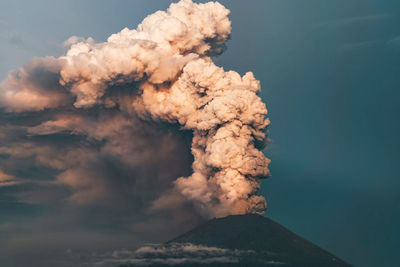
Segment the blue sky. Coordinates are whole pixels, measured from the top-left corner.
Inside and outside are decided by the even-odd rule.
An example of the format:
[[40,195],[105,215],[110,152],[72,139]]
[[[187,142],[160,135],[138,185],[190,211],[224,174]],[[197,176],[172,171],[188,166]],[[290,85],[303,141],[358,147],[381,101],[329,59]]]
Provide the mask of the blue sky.
[[[264,151],[271,160],[272,177],[264,182],[261,192],[266,195],[269,206],[267,215],[297,233],[357,266],[395,266],[400,237],[400,184],[397,168],[399,145],[398,103],[400,80],[400,3],[394,0],[380,1],[376,0],[300,1],[277,0],[259,1],[220,1],[231,10],[232,34],[227,51],[216,59],[216,64],[242,73],[252,71],[261,82],[263,99],[267,104],[271,120],[270,133],[271,143]],[[22,65],[33,57],[58,56],[65,52],[62,43],[71,36],[93,37],[97,41],[103,41],[110,35],[125,27],[134,28],[146,15],[168,6],[170,1],[51,1],[3,0],[0,5],[0,79],[4,78],[8,72]],[[29,220],[41,212],[41,207],[26,207],[14,209],[13,207],[0,215],[0,222],[16,217]],[[6,198],[0,195],[4,204]]]

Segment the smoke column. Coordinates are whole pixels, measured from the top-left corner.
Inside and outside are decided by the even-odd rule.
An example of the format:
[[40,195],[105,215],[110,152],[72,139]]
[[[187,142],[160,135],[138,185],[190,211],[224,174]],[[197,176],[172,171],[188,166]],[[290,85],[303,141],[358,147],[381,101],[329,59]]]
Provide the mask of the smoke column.
[[[191,151],[193,157],[192,174],[185,177],[177,177],[169,188],[165,188],[152,202],[151,210],[169,209],[179,198],[192,204],[200,214],[207,217],[249,213],[263,213],[266,208],[266,200],[257,194],[262,179],[269,175],[269,161],[260,150],[266,143],[266,129],[269,123],[266,107],[257,94],[260,90],[260,84],[250,71],[241,77],[237,72],[224,70],[213,63],[212,58],[223,52],[231,31],[231,24],[228,16],[230,11],[216,1],[198,5],[189,0],[184,0],[170,5],[167,11],[159,11],[145,18],[136,30],[126,29],[110,36],[105,43],[97,43],[92,39],[72,37],[66,42],[70,47],[65,56],[37,58],[11,74],[0,84],[0,106],[10,114],[41,113],[48,112],[37,124],[31,123],[25,129],[30,136],[39,136],[61,133],[85,136],[89,139],[106,140],[103,151],[119,156],[129,165],[132,157],[136,165],[147,164],[145,159],[158,157],[158,149],[169,145],[167,139],[150,151],[144,152],[139,145],[130,145],[140,141],[139,137],[133,136],[145,122],[158,122],[178,125],[180,130],[193,132]],[[89,176],[80,162],[92,162],[96,155],[95,151],[87,151],[82,149],[68,150],[60,162],[53,157],[37,157],[38,161],[61,171],[57,178],[58,183],[77,188],[87,188],[96,181],[84,178]],[[72,200],[85,202],[89,197],[107,192],[107,186],[88,190],[83,194],[75,193]],[[25,143],[24,153],[39,155],[38,148]],[[19,156],[16,149],[0,147],[0,152]],[[94,110],[101,110],[101,115],[92,115]],[[132,132],[125,129],[137,129]]]

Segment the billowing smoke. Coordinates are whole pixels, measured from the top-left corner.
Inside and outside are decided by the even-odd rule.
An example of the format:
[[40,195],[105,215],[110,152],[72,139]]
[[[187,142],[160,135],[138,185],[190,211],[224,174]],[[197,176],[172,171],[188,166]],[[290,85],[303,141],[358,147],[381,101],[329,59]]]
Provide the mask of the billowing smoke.
[[[21,161],[28,158],[34,161],[37,166],[44,166],[57,174],[50,184],[68,187],[68,198],[71,202],[84,204],[102,201],[113,203],[124,194],[131,196],[138,206],[145,205],[152,212],[168,210],[180,205],[190,205],[203,217],[250,213],[263,213],[266,208],[265,199],[257,194],[262,179],[269,175],[268,165],[269,161],[260,150],[266,143],[266,129],[269,123],[265,105],[257,95],[260,90],[260,84],[250,71],[241,77],[237,72],[224,70],[213,63],[211,58],[223,52],[231,31],[231,24],[228,18],[229,11],[217,2],[197,4],[187,0],[172,4],[167,11],[159,11],[145,18],[136,30],[125,29],[109,37],[106,43],[97,43],[92,39],[73,37],[66,42],[70,47],[65,56],[57,58],[50,57],[34,59],[23,67],[11,73],[0,85],[0,105],[7,113],[3,116],[15,116],[14,123],[0,129],[0,134],[7,137],[0,143],[0,153]],[[8,162],[3,169],[17,176],[17,167]],[[40,197],[30,194],[29,199],[33,202],[44,201]],[[184,151],[191,142],[192,157]]]

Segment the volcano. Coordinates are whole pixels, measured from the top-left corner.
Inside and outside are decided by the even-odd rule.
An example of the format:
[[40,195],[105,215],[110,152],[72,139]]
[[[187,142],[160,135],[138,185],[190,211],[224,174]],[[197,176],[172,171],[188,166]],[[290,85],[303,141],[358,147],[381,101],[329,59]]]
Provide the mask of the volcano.
[[[329,267],[352,266],[337,257],[299,236],[270,219],[259,215],[249,214],[245,215],[233,215],[222,218],[215,218],[167,242],[160,247],[147,247],[139,250],[137,265],[156,266],[278,266],[319,267]],[[137,266],[136,265],[121,265],[123,266]]]

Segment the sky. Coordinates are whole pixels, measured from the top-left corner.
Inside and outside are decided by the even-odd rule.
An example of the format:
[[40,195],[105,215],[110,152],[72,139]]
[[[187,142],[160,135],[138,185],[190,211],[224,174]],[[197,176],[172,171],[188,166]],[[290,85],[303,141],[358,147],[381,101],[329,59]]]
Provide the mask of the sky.
[[[280,0],[256,1],[232,1],[220,1],[231,11],[232,33],[225,52],[214,59],[215,63],[225,69],[238,71],[242,75],[251,70],[261,83],[262,90],[260,95],[267,106],[271,123],[269,130],[270,143],[263,151],[270,160],[271,177],[262,183],[260,193],[266,197],[268,205],[266,215],[300,235],[356,266],[396,266],[400,235],[398,227],[400,221],[400,184],[395,160],[399,159],[398,122],[399,106],[396,101],[400,95],[397,90],[400,84],[398,61],[400,57],[400,4],[393,0],[284,1]],[[59,56],[67,51],[63,44],[70,36],[92,37],[97,42],[105,41],[108,36],[126,27],[133,29],[149,14],[168,7],[170,1],[51,1],[4,0],[0,4],[0,78],[4,79],[10,71],[19,67],[34,57]],[[135,215],[121,216],[130,211],[130,206],[119,202],[120,208],[115,214],[103,213],[93,208],[94,217],[81,216],[88,210],[76,210],[66,206],[63,214],[57,214],[57,208],[35,203],[22,203],[15,198],[24,189],[0,189],[0,247],[6,246],[8,255],[22,253],[36,255],[35,251],[46,249],[49,254],[52,240],[70,237],[69,244],[62,244],[67,250],[80,236],[82,250],[101,242],[115,247],[134,246],[144,237],[126,236],[131,231],[121,226]],[[53,170],[32,168],[19,170],[22,177],[51,177]],[[148,239],[159,242],[172,237],[172,233],[157,232]],[[8,124],[11,118],[2,113],[0,123]],[[113,216],[111,222],[103,223],[104,217]],[[31,118],[18,118],[26,122]],[[67,194],[61,190],[56,194]],[[98,247],[109,249],[106,245]]]

